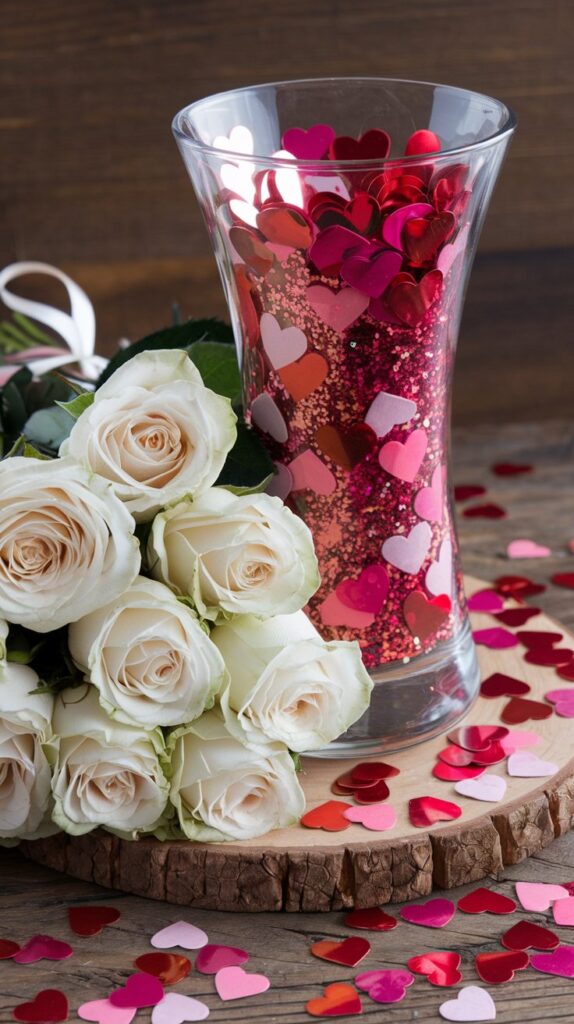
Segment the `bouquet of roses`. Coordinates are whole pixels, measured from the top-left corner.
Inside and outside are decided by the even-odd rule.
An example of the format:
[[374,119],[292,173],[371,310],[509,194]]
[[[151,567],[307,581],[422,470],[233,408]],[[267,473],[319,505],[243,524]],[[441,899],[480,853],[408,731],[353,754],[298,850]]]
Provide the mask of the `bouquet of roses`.
[[5,842],[46,836],[60,829],[79,835],[100,826],[128,839],[150,832],[159,838],[246,839],[296,822],[305,808],[296,755],[327,745],[367,709],[371,684],[356,643],[324,642],[301,609],[320,583],[312,539],[307,527],[277,498],[264,493],[272,466],[261,444],[236,413],[239,378],[232,346],[201,339],[183,345],[180,327],[130,347],[114,358],[93,392],[81,391],[67,401],[53,400],[63,387],[69,397],[70,380],[34,380],[26,369],[19,370],[0,391],[0,432],[5,444],[0,470],[0,836]]

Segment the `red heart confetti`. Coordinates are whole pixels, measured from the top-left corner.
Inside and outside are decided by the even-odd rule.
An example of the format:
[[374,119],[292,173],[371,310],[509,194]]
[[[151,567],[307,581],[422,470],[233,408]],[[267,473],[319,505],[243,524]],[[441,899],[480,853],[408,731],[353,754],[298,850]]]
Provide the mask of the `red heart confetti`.
[[386,601],[389,584],[388,575],[384,565],[372,564],[363,569],[358,579],[345,579],[338,583],[335,591],[339,600],[348,607],[376,615],[380,613]]
[[486,503],[481,505],[473,506],[465,508],[462,515],[467,518],[478,518],[497,519],[505,517],[507,514],[504,508],[493,503]]
[[480,695],[485,698],[490,699],[505,696],[522,696],[529,692],[531,688],[526,682],[500,672],[495,672],[482,682],[480,690]]
[[439,987],[447,987],[457,984],[463,977],[458,969],[461,962],[460,954],[449,951],[441,951],[439,952],[431,952],[413,957],[408,961],[407,966],[412,972],[427,976],[430,983]]
[[410,136],[405,147],[405,155],[409,156],[430,154],[441,150],[441,144],[439,138],[434,132],[428,129],[419,129]]
[[468,893],[460,899],[457,904],[458,909],[463,912],[469,914],[478,914],[489,913],[495,915],[504,915],[512,913],[516,910],[517,905],[515,900],[504,895],[488,889],[481,887]]
[[68,1019],[69,1010],[67,996],[57,989],[47,989],[39,992],[32,1001],[20,1004],[15,1007],[12,1013],[14,1020],[28,1024],[57,1024]]
[[468,500],[475,497],[479,497],[486,494],[486,488],[480,485],[456,485],[454,488],[454,499],[458,502]]
[[[344,430],[329,424],[324,425],[318,428],[315,434],[315,440],[321,452],[344,469],[350,471],[370,453],[377,444],[377,437],[374,431],[366,423],[361,423]],[[388,579],[384,566],[375,566],[385,574],[386,584],[388,590]],[[376,611],[380,610],[381,605],[379,604]],[[383,596],[386,597],[386,589]]]
[[514,634],[507,630],[501,627],[492,627],[473,631],[473,638],[476,644],[485,646],[491,649],[508,649],[517,646],[519,642]]
[[514,476],[532,472],[533,467],[529,464],[520,464],[508,462],[495,463],[491,468],[494,474],[498,476]]
[[574,572],[568,572],[564,573],[558,573],[551,576],[551,581],[558,586],[570,589],[574,589]]
[[457,767],[465,767],[472,764],[474,753],[455,744],[451,744],[438,753],[438,758],[446,764]]
[[488,984],[500,984],[513,979],[515,971],[525,969],[529,963],[529,956],[525,951],[511,951],[502,952],[488,952],[478,954],[475,959],[475,966],[480,978]]
[[456,766],[450,765],[439,760],[433,767],[432,772],[433,776],[443,781],[456,782],[476,778],[483,774],[486,769],[482,766]]
[[515,725],[520,724],[529,720],[543,720],[551,716],[553,712],[551,707],[540,702],[526,699],[519,697],[513,697],[502,711],[501,720],[510,725]]
[[469,611],[473,612],[496,613],[503,609],[504,601],[500,594],[493,590],[489,589],[484,589],[476,592],[468,598],[467,603]]
[[16,953],[19,952],[20,948],[19,944],[10,940],[0,939],[0,959],[9,959],[15,956]]
[[517,628],[525,624],[531,618],[540,614],[540,609],[533,607],[524,607],[520,608],[513,608],[494,613],[497,620],[512,628]]
[[463,810],[456,804],[430,796],[424,796],[409,800],[409,816],[412,826],[420,828],[425,828],[433,825],[441,821],[447,821],[454,820],[461,816]]
[[353,807],[351,804],[340,801],[328,801],[305,813],[300,820],[301,824],[306,827],[316,829],[322,829],[326,831],[341,831],[350,827],[351,822],[343,817],[343,810]]
[[565,648],[545,647],[542,646],[538,648],[530,648],[524,655],[524,660],[529,663],[540,666],[562,668],[572,664],[574,657],[574,651]]
[[427,638],[436,632],[448,617],[451,610],[451,602],[447,595],[440,595],[430,600],[420,591],[412,591],[403,603],[403,614],[410,632],[424,642]]
[[351,775],[354,782],[358,785],[363,783],[379,781],[398,776],[400,772],[400,770],[384,762],[361,762],[354,767],[351,771]]
[[323,996],[309,1000],[306,1005],[306,1012],[316,1017],[327,1017],[356,1015],[362,1013],[362,1005],[360,997],[354,988],[350,984],[337,982],[327,986],[323,992]]
[[394,917],[386,913],[379,908],[374,908],[356,909],[346,915],[344,921],[346,926],[352,928],[379,931],[388,931],[393,929],[398,925],[398,920]]
[[282,148],[286,150],[299,160],[322,160],[328,152],[331,143],[335,137],[334,129],[329,124],[318,123],[306,130],[296,127],[288,129],[282,136]]
[[473,764],[480,766],[488,766],[500,763],[507,757],[506,752],[499,741],[491,743],[485,750],[474,752],[473,757]]
[[221,969],[225,967],[236,966],[240,966],[249,959],[249,954],[244,950],[240,948],[208,943],[197,952],[195,963],[196,970],[203,974],[215,974]]
[[55,939],[47,935],[39,934],[32,937],[13,957],[15,962],[25,964],[32,963],[42,959],[45,959],[57,961],[69,958],[73,953],[72,947],[66,943]]
[[561,678],[567,681],[574,682],[574,661],[565,666],[560,666],[556,668],[556,674]]
[[119,911],[114,908],[105,906],[81,906],[68,909],[68,915],[70,927],[76,934],[84,937],[99,934],[105,926],[116,922],[121,916]]
[[400,917],[407,922],[424,927],[438,928],[445,927],[451,921],[455,911],[455,905],[451,900],[440,898],[433,898],[425,903],[417,905],[408,905],[400,910]]
[[371,951],[371,945],[368,940],[361,937],[351,936],[340,942],[329,940],[323,940],[315,943],[310,947],[310,951],[314,956],[327,961],[349,967],[354,967],[362,961]]
[[187,976],[192,968],[191,961],[183,955],[172,953],[149,952],[140,956],[134,961],[134,965],[140,971],[154,976],[164,985],[171,985],[175,984]]
[[151,974],[141,972],[128,976],[125,986],[110,992],[109,1001],[113,1006],[127,1008],[142,1008],[155,1006],[161,1001],[164,995],[164,990],[160,981]]
[[356,802],[360,804],[370,804],[385,800],[389,797],[390,793],[388,786],[384,780],[380,780],[372,785],[359,788],[353,791],[353,795]]
[[508,729],[497,726],[469,726],[458,728],[449,733],[447,737],[450,742],[459,746],[468,751],[476,752],[485,750],[494,742],[498,742],[505,738],[508,734]]
[[379,129],[372,129],[362,134],[358,140],[348,136],[340,136],[331,141],[329,152],[330,159],[337,161],[385,159],[391,149],[391,141],[389,136],[386,132]]
[[494,586],[502,595],[518,598],[523,598],[529,596],[534,596],[544,592],[547,589],[545,585],[536,583],[526,577],[514,575],[503,575],[494,580]]
[[511,950],[523,950],[531,948],[543,951],[552,950],[559,946],[560,938],[550,930],[532,922],[520,921],[502,935],[500,940],[502,945]]
[[561,633],[539,630],[519,630],[516,634],[519,641],[530,650],[552,647],[563,639],[563,635]]

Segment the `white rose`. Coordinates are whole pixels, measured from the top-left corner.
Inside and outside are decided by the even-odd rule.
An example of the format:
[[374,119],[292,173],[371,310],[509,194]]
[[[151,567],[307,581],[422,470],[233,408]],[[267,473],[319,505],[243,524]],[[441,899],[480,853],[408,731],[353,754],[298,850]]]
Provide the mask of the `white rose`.
[[53,699],[50,695],[30,693],[39,685],[38,676],[31,668],[17,664],[7,663],[0,669],[0,837],[30,839],[48,835],[55,831],[49,817],[51,802],[51,775],[50,762],[54,756],[54,746],[51,725]]
[[258,744],[249,745],[244,737],[240,740],[230,732],[220,712],[215,710],[206,713],[197,721],[173,732],[168,745],[172,751],[172,782],[170,798],[176,808],[182,830],[188,838],[207,841],[233,838],[239,840],[249,839],[295,823],[304,811],[305,800],[290,754],[282,744],[267,744],[261,736]]
[[0,673],[4,662],[5,662],[7,653],[6,642],[8,636],[9,628],[8,623],[2,619],[0,619]]
[[124,502],[137,521],[148,520],[163,506],[174,502],[189,494],[201,493],[215,482],[236,439],[236,417],[227,398],[218,395],[204,386],[200,373],[185,352],[180,350],[143,351],[116,370],[95,394],[94,403],[82,413],[60,450],[60,455],[69,455],[88,468],[111,481],[116,494]]
[[21,624],[39,632],[51,631],[85,615],[122,593],[137,575],[140,565],[139,543],[134,536],[135,521],[112,491],[109,483],[83,469],[70,459],[56,459],[49,462],[15,456],[0,463],[0,613],[11,622]]
[[101,704],[109,714],[119,721],[149,727],[179,725],[197,718],[207,706],[211,706],[226,674],[223,658],[200,625],[193,612],[176,598],[170,589],[158,582],[139,576],[119,598],[70,626],[68,638],[70,652],[74,660],[99,691]]
[[373,683],[363,664],[359,645],[355,642],[328,642],[323,640],[303,611],[290,615],[277,616],[263,622],[250,616],[239,617],[214,629],[212,638],[224,657],[230,676],[230,682],[221,699],[222,706],[232,728],[237,723],[248,739],[262,732],[268,739],[281,741],[294,751],[301,752],[323,747],[343,733],[367,710]]
[[304,605],[320,584],[312,537],[306,525],[275,497],[263,494],[236,495],[223,488],[213,488],[192,502],[183,502],[157,516],[150,535],[147,557],[153,574],[179,593],[190,597],[202,617],[216,619],[219,613],[248,613],[263,616],[296,611]]
[[53,718],[53,730],[59,738],[59,755],[53,778],[54,820],[65,831],[75,835],[83,834],[97,827],[103,827],[126,838],[136,838],[139,833],[151,831],[163,822],[169,789],[161,764],[164,753],[163,738],[159,729],[149,731],[113,722],[101,708],[96,690],[88,685],[63,691],[56,699]]

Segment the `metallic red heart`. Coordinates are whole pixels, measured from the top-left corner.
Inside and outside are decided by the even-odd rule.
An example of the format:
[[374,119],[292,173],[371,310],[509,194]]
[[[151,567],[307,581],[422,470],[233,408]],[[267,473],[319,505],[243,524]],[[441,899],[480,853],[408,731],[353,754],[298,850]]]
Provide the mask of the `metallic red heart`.
[[0,939],[0,959],[9,959],[15,956],[16,953],[19,952],[20,948],[19,944],[10,940]]
[[476,485],[471,484],[467,485],[456,485],[454,488],[454,498],[457,502],[469,500],[471,498],[478,497],[486,494],[486,488],[481,485]]
[[47,935],[39,934],[34,936],[15,954],[13,958],[15,962],[25,964],[32,963],[42,959],[58,961],[72,956],[73,952],[72,947],[66,943],[55,939]]
[[192,968],[191,961],[183,955],[173,953],[151,952],[139,956],[134,962],[134,966],[140,971],[154,976],[164,985],[172,985],[177,983],[188,975]]
[[330,144],[329,155],[332,160],[338,161],[379,159],[384,160],[390,151],[391,143],[389,135],[384,131],[377,129],[371,129],[357,139],[347,136],[336,137]]
[[508,729],[497,726],[474,726],[460,727],[450,732],[447,737],[450,742],[472,752],[484,751],[494,742],[498,742],[508,735]]
[[502,712],[501,716],[501,720],[510,725],[515,725],[520,724],[529,720],[543,720],[551,716],[553,712],[553,708],[536,701],[528,700],[520,697],[516,697],[511,699]]
[[529,955],[523,951],[506,951],[504,952],[489,952],[478,954],[475,959],[475,966],[480,978],[488,984],[500,984],[513,979],[515,971],[525,969],[529,963]]
[[485,768],[482,766],[456,766],[450,765],[439,760],[433,767],[432,772],[433,776],[443,781],[455,782],[470,779],[476,778],[485,773]]
[[488,746],[485,750],[473,752],[473,764],[480,766],[487,766],[500,763],[506,759],[506,753],[500,742],[496,741]]
[[494,579],[494,586],[501,594],[518,598],[522,598],[539,594],[546,590],[546,586],[542,584],[538,584],[526,577],[515,575],[504,575]]
[[359,423],[345,429],[326,424],[318,428],[315,434],[315,441],[322,453],[349,472],[364,459],[377,445],[377,436],[370,426],[364,423]]
[[460,911],[469,914],[476,914],[489,913],[495,915],[503,915],[513,913],[516,909],[516,901],[509,897],[486,888],[481,887],[472,891],[459,899],[457,906]]
[[448,987],[458,983],[462,976],[458,969],[462,960],[459,954],[449,951],[441,951],[439,952],[431,952],[410,958],[407,964],[408,968],[415,973],[427,976],[430,983],[439,987]]
[[574,589],[574,572],[568,572],[564,573],[558,573],[551,576],[551,581],[557,585],[569,589]]
[[356,909],[346,915],[343,921],[347,927],[377,931],[388,931],[393,929],[397,926],[398,922],[397,918],[387,914],[378,907],[372,908]]
[[533,468],[531,464],[520,464],[508,462],[495,463],[491,468],[494,474],[498,476],[512,476],[519,475],[531,472]]
[[446,764],[455,767],[462,767],[469,766],[473,760],[473,752],[465,749],[455,744],[450,744],[438,753],[438,758]]
[[354,805],[341,801],[328,801],[305,813],[300,820],[301,825],[309,828],[320,829],[331,832],[345,830],[351,826],[351,822],[343,817],[343,811]]
[[425,828],[433,825],[441,821],[447,821],[454,820],[461,816],[462,810],[459,806],[451,802],[442,800],[431,796],[424,796],[409,800],[409,817],[412,825],[419,828]]
[[375,762],[362,762],[354,766],[351,772],[352,779],[358,784],[388,779],[399,775],[400,770],[384,762],[377,761]]
[[390,286],[385,301],[390,311],[409,327],[416,327],[439,297],[443,283],[443,274],[438,270],[430,270],[417,282],[411,275],[402,273],[397,276]]
[[504,696],[522,696],[530,692],[530,686],[525,682],[503,673],[497,672],[492,674],[482,682],[480,690],[480,695],[485,698],[489,699]]
[[112,907],[104,906],[80,906],[67,909],[70,927],[77,935],[84,936],[90,936],[98,934],[102,931],[104,927],[117,921],[121,916],[119,911]]
[[412,591],[403,603],[403,614],[408,627],[412,635],[417,637],[423,642],[438,631],[441,625],[447,620],[451,610],[451,602],[447,595],[440,595],[430,600],[426,596],[422,591]]
[[68,1019],[69,1010],[67,997],[61,991],[54,989],[47,989],[39,992],[32,1001],[17,1005],[12,1012],[14,1020],[28,1024],[57,1024]]
[[216,974],[221,968],[232,966],[240,966],[249,959],[249,954],[244,950],[240,948],[216,944],[207,944],[198,950],[195,960],[195,966],[197,971],[204,974]]
[[549,667],[564,668],[570,666],[574,660],[574,651],[568,649],[551,647],[542,647],[530,648],[524,655],[524,660],[531,664]]
[[502,935],[500,940],[502,945],[511,950],[523,950],[531,948],[543,951],[556,949],[560,942],[560,938],[550,930],[532,922],[520,921]]
[[329,940],[323,940],[315,943],[310,947],[310,951],[314,956],[327,961],[349,967],[354,967],[366,957],[371,950],[371,944],[365,938],[352,936],[340,942]]
[[496,618],[505,625],[513,628],[517,628],[525,624],[530,618],[535,617],[540,613],[540,609],[535,607],[521,607],[519,608],[512,608],[494,613]]
[[563,639],[562,633],[539,630],[519,630],[516,635],[520,642],[530,650],[546,649],[552,647]]
[[462,514],[467,518],[476,518],[497,519],[505,517],[507,513],[502,507],[493,503],[486,503],[484,504],[465,508]]
[[323,992],[323,996],[309,1000],[306,1005],[306,1012],[316,1017],[328,1017],[358,1015],[362,1013],[362,1004],[359,996],[354,988],[350,984],[338,982],[327,986]]
[[411,263],[416,266],[423,266],[433,260],[441,246],[448,240],[453,233],[456,225],[455,219],[452,213],[446,211],[421,218],[414,218],[406,222],[403,229],[402,238],[405,252]]

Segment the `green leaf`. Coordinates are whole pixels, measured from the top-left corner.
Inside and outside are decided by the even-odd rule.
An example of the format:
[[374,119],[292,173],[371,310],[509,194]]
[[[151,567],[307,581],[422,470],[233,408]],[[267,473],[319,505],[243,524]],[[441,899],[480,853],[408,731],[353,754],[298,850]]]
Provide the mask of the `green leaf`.
[[56,405],[70,415],[76,420],[81,416],[83,412],[93,404],[94,400],[94,392],[83,392],[70,401],[66,402],[56,401]]
[[39,328],[36,324],[23,314],[19,312],[12,312],[12,318],[19,326],[23,328],[29,337],[42,344],[50,346],[54,346],[54,338],[50,336]]
[[[232,493],[238,496],[242,496],[250,494],[255,494],[264,492],[275,475],[275,471],[274,471],[256,485],[252,486],[236,486],[228,484],[223,486]],[[221,486],[219,483],[217,486]]]
[[241,376],[237,359],[235,347],[215,341],[197,341],[189,348],[189,356],[199,371],[205,385],[218,394],[228,398],[234,403],[239,402],[241,395]]
[[55,406],[51,408],[39,410],[33,413],[24,425],[23,432],[28,441],[36,445],[40,450],[57,453],[61,444],[69,435],[73,426],[73,418],[64,410]]
[[47,461],[52,461],[51,456],[41,452],[31,444],[29,442],[25,442],[22,454],[24,458],[33,458],[38,460]]
[[190,320],[181,325],[172,326],[151,334],[116,353],[98,380],[96,387],[100,387],[117,369],[136,355],[144,351],[162,349],[182,349],[186,351],[197,341],[213,341],[229,345],[234,343],[233,333],[231,327],[216,318],[210,319]]
[[237,488],[260,489],[262,482],[267,480],[275,471],[271,457],[258,436],[242,419],[237,422],[237,439],[227,458],[222,471],[216,483],[217,485]]
[[25,393],[28,385],[32,379],[32,375],[27,368],[23,368],[10,378],[0,393],[0,422],[3,434],[7,436],[12,440],[22,432],[22,428],[28,416]]

